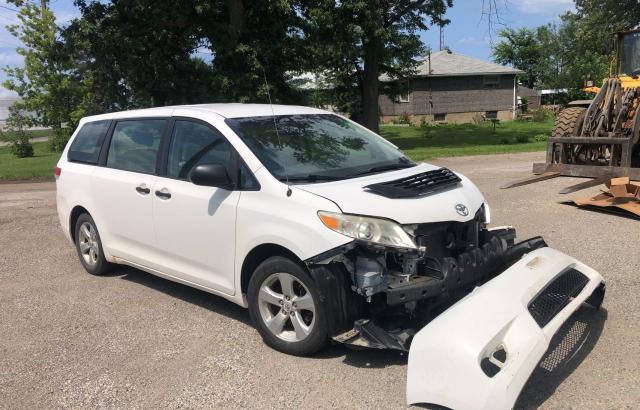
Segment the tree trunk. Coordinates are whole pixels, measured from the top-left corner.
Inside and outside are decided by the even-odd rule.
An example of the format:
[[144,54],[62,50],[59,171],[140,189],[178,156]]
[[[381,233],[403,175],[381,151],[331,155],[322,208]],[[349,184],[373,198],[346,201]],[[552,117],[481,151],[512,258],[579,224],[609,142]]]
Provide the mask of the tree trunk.
[[229,18],[228,32],[232,43],[234,47],[236,46],[239,41],[241,34],[244,29],[245,23],[245,15],[243,1],[241,0],[227,0],[227,3]]
[[363,78],[361,91],[362,111],[362,125],[374,132],[379,132],[379,83],[378,79],[379,75],[379,43],[378,39],[370,39],[365,43],[364,50]]

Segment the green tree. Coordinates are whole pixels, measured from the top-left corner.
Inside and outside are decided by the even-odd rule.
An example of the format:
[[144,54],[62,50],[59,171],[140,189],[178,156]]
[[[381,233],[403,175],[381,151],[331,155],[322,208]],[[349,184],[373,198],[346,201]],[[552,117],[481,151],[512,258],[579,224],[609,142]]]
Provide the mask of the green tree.
[[218,100],[222,102],[268,102],[268,90],[273,102],[296,103],[303,103],[303,93],[294,87],[291,81],[294,75],[301,72],[306,50],[303,42],[301,28],[302,20],[296,10],[297,2],[290,0],[256,1],[235,0],[201,1],[198,24],[202,29],[202,35],[214,56],[212,63],[214,87],[219,93]]
[[517,30],[509,28],[499,31],[499,41],[494,45],[492,50],[494,61],[503,64],[508,64],[526,73],[519,79],[527,86],[531,88],[546,83],[552,72],[560,70],[561,60],[555,51],[557,36],[552,26],[542,26],[535,29],[522,28]]
[[522,80],[528,87],[568,88],[570,98],[585,98],[586,94],[581,89],[586,78],[607,78],[612,60],[613,32],[634,26],[633,22],[640,23],[640,13],[635,7],[620,11],[618,2],[609,1],[601,2],[577,0],[577,12],[568,12],[560,16],[560,25],[547,25],[532,29],[505,29],[500,32],[500,40],[493,48],[494,59],[498,62],[512,65],[526,72]]
[[[594,46],[595,42],[591,36],[584,28],[584,20],[576,13],[565,13],[561,18],[561,23],[559,28],[558,43],[559,47],[558,52],[563,57],[563,65],[557,80],[558,87],[570,89],[570,93],[574,93],[582,88],[585,79],[590,78],[601,79],[607,77],[612,59],[611,53],[613,44],[612,33],[608,33],[608,43],[599,47]],[[574,98],[585,98],[584,93],[577,93]]]
[[579,42],[583,44],[590,44],[592,50],[602,54],[608,54],[612,48],[612,35],[614,32],[631,29],[640,24],[640,8],[637,0],[574,0],[576,5],[576,11],[575,15],[578,22],[580,35]]
[[202,102],[210,99],[212,87],[211,67],[199,58],[194,57],[194,53],[202,44],[200,29],[198,24],[199,12],[193,1],[147,0],[115,1],[108,3],[96,1],[75,0],[82,17],[73,20],[62,33],[66,52],[73,60],[79,75],[89,84],[91,91],[88,103],[94,110],[100,112],[143,107]]
[[[31,3],[25,3],[16,14],[21,24],[7,26],[9,32],[24,45],[17,48],[17,53],[24,57],[24,66],[15,68],[6,67],[4,70],[8,78],[3,84],[6,88],[17,92],[22,99],[15,103],[13,116],[23,116],[18,120],[24,125],[36,125],[53,128],[56,142],[55,148],[61,151],[68,137],[66,128],[73,127],[84,114],[83,102],[86,91],[85,84],[75,76],[72,62],[63,51],[63,44],[60,39],[54,16],[48,9],[42,10]],[[34,114],[26,116],[24,112],[30,112]]]
[[338,2],[330,0],[301,0],[299,12],[305,18],[302,26],[308,46],[307,62],[309,70],[323,72],[334,85],[334,91],[339,108],[351,112],[357,120],[373,131],[378,131],[379,111],[378,102],[380,91],[378,78],[382,75],[399,79],[407,77],[414,73],[419,63],[418,58],[424,53],[425,49],[419,37],[419,30],[427,30],[429,19],[432,24],[445,24],[449,21],[443,18],[447,7],[452,7],[452,0],[349,0]]

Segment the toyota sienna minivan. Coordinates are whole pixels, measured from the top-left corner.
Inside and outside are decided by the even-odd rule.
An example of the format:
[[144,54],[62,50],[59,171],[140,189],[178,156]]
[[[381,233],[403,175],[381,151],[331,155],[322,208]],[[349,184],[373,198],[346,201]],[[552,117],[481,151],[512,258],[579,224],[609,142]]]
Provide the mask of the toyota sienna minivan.
[[[462,175],[445,168],[412,161],[393,144],[352,121],[323,110],[297,106],[234,104],[212,104],[155,108],[98,115],[82,119],[56,166],[58,213],[63,230],[75,246],[81,263],[90,274],[101,275],[120,263],[212,293],[248,308],[252,321],[268,346],[297,356],[314,353],[331,341],[352,346],[409,351],[407,398],[410,403],[429,402],[460,409],[478,398],[454,395],[457,383],[467,391],[485,391],[508,404],[513,400],[531,372],[553,333],[583,301],[598,307],[605,292],[601,275],[574,259],[548,247],[540,236],[516,243],[513,227],[490,228],[491,210],[477,187]],[[497,387],[510,386],[504,396]]]

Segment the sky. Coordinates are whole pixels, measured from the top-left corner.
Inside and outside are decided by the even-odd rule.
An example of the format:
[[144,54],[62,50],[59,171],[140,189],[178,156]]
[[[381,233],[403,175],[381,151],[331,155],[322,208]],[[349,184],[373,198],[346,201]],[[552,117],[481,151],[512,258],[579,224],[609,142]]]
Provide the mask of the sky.
[[[506,27],[518,29],[524,27],[532,28],[554,22],[559,22],[559,15],[569,11],[575,11],[573,0],[496,0],[500,18],[500,24],[493,25],[493,30],[489,29],[487,18],[483,16],[483,0],[453,0],[454,6],[449,9],[445,17],[451,20],[450,24],[444,27],[444,44],[454,52],[488,61],[492,61],[491,50],[491,43],[497,41],[497,32]],[[423,33],[421,37],[424,43],[430,46],[432,51],[439,51],[439,32],[438,27],[432,27],[431,29]],[[486,4],[490,0],[485,0]]]
[[[446,17],[452,22],[444,28],[444,44],[449,47],[452,51],[487,61],[491,61],[491,43],[497,40],[497,31],[505,27],[517,28],[526,27],[533,27],[559,21],[558,16],[564,12],[574,10],[573,0],[495,0],[499,8],[501,24],[494,24],[491,31],[486,17],[483,18],[483,0],[453,0],[454,6],[447,11]],[[17,40],[6,30],[5,25],[18,23],[15,11],[16,7],[11,4],[7,4],[5,0],[0,0],[0,67],[13,66],[20,66],[23,58],[17,54],[15,48],[19,45]],[[49,6],[56,16],[59,25],[63,25],[80,14],[73,4],[73,0],[51,0]],[[437,26],[422,33],[420,38],[434,51],[439,50],[439,31]],[[0,87],[0,99],[11,97],[14,93]],[[6,79],[4,72],[0,70],[0,83]],[[486,4],[491,0],[485,0]]]

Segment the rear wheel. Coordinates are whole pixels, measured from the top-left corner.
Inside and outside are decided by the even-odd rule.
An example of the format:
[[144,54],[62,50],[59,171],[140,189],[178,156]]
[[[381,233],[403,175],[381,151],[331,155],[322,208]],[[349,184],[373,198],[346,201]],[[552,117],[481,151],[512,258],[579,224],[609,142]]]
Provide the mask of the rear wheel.
[[112,265],[105,259],[100,236],[93,220],[89,214],[85,213],[79,216],[76,222],[75,231],[75,242],[77,251],[80,261],[87,272],[94,275],[102,275],[108,272]]
[[320,302],[320,296],[314,281],[305,269],[297,263],[284,257],[272,257],[260,264],[250,279],[248,293],[249,310],[253,322],[266,344],[275,349],[285,353],[296,355],[306,355],[314,353],[324,347],[328,340],[327,324],[323,306]]

